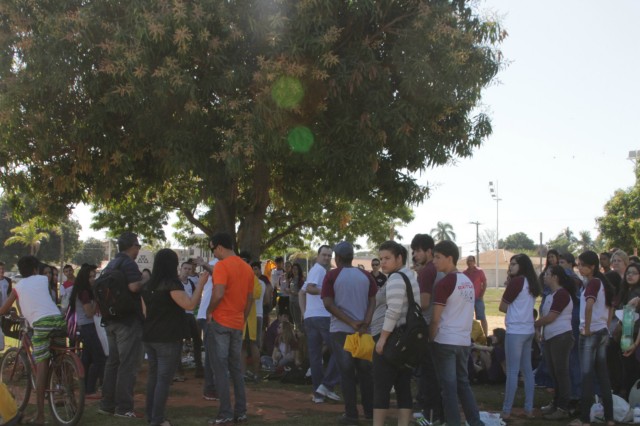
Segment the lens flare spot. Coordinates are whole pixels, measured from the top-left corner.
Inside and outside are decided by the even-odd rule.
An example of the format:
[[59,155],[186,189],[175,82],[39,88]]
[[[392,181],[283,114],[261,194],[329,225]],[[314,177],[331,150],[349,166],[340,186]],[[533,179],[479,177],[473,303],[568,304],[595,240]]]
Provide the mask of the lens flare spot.
[[301,81],[295,77],[283,76],[279,78],[274,84],[271,92],[272,98],[279,107],[287,109],[291,109],[298,106],[304,96],[304,90]]
[[299,126],[292,129],[289,133],[287,139],[289,145],[294,152],[303,153],[307,153],[311,148],[314,142],[314,138],[313,134],[309,128],[303,126]]

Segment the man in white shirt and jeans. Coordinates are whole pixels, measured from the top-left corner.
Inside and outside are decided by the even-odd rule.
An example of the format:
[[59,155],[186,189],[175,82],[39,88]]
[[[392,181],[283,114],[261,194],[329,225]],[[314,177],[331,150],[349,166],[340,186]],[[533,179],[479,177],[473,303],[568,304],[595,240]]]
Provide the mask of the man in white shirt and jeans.
[[473,284],[467,276],[457,271],[456,266],[459,256],[458,247],[452,241],[440,241],[433,249],[434,257],[433,262],[437,271],[447,274],[438,282],[433,295],[434,308],[430,328],[430,336],[433,343],[433,359],[441,388],[445,419],[448,425],[461,425],[458,403],[459,398],[467,421],[470,426],[484,426],[479,416],[479,411],[469,382],[467,366],[471,348],[471,329],[474,311],[475,292]]
[[319,248],[316,263],[309,271],[306,281],[299,293],[300,306],[304,321],[304,325],[307,339],[312,381],[314,392],[312,399],[313,403],[323,403],[325,397],[338,401],[342,398],[333,391],[334,386],[338,384],[340,380],[339,373],[334,355],[331,355],[326,371],[323,373],[323,358],[322,354],[323,346],[331,348],[330,325],[330,314],[326,309],[320,295],[326,273],[330,266],[333,249],[327,245],[323,245]]

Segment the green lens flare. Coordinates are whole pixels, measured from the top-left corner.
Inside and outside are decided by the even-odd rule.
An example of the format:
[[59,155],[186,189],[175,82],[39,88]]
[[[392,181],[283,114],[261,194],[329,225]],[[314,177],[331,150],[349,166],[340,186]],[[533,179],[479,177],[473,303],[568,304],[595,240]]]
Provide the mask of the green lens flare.
[[304,96],[304,90],[301,81],[294,77],[284,76],[279,78],[273,85],[271,93],[273,99],[280,108],[291,109],[297,107]]
[[303,126],[299,126],[292,129],[289,133],[287,139],[289,145],[294,152],[301,153],[307,153],[311,148],[314,142],[314,137],[310,129]]

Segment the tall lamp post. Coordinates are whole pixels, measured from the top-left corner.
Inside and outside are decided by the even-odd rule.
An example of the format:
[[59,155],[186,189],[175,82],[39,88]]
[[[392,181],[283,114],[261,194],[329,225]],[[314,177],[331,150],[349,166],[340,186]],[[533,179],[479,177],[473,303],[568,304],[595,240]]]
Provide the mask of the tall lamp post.
[[496,257],[495,272],[496,276],[495,287],[498,288],[499,286],[499,264],[498,260],[499,250],[499,203],[502,199],[499,197],[498,186],[498,182],[496,179],[495,183],[492,181],[489,182],[489,188],[491,196],[496,202]]

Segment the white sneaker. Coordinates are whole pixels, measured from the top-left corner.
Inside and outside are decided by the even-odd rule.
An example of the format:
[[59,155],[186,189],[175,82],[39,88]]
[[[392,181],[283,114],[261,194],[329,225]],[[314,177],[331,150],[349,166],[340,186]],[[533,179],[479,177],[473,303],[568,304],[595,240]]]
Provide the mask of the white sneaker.
[[316,389],[316,391],[315,392],[325,397],[335,401],[341,401],[341,397],[336,393],[330,390],[322,384]]
[[318,404],[324,403],[325,402],[323,397],[318,397],[314,395],[312,397],[312,402]]
[[309,367],[308,370],[306,372],[305,377],[310,377],[312,376],[311,371],[311,370]]

